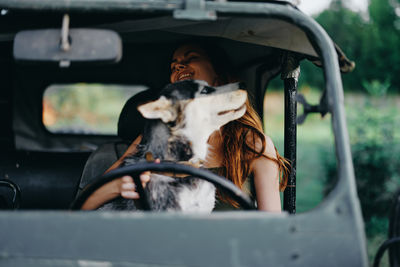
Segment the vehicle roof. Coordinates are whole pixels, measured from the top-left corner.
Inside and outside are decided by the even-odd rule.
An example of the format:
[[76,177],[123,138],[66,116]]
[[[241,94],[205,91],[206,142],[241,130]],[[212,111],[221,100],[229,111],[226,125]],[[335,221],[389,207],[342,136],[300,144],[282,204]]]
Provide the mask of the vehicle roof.
[[[145,4],[138,0],[123,0],[118,2],[92,1],[67,1],[63,0],[53,1],[42,0],[34,1],[17,0],[0,2],[0,7],[8,8],[4,15],[0,17],[0,41],[12,41],[17,31],[29,29],[60,28],[62,15],[66,12],[70,13],[71,19],[71,28],[93,27],[116,30],[123,39],[124,43],[144,44],[153,43],[169,44],[193,37],[211,37],[223,39],[223,48],[229,51],[230,41],[241,42],[242,48],[240,53],[230,53],[232,62],[239,68],[249,62],[265,60],[265,55],[269,57],[271,53],[263,54],[258,51],[254,53],[254,45],[263,48],[276,48],[294,52],[313,58],[317,58],[318,54],[315,50],[306,33],[293,23],[274,17],[265,18],[262,14],[246,16],[246,12],[239,16],[235,14],[229,15],[218,15],[218,19],[212,18],[200,20],[176,19],[175,13],[172,17],[168,13],[155,11],[148,13],[143,13],[141,9],[158,8],[157,2],[161,6],[162,1],[152,1]],[[298,1],[254,1],[257,3],[232,3],[245,10],[246,5],[256,5],[275,4],[277,8],[283,5],[297,13],[301,11],[296,8]],[[168,1],[167,11],[185,5],[183,0]],[[205,4],[212,7],[213,1],[206,1]],[[343,58],[343,53],[338,49],[339,58]]]

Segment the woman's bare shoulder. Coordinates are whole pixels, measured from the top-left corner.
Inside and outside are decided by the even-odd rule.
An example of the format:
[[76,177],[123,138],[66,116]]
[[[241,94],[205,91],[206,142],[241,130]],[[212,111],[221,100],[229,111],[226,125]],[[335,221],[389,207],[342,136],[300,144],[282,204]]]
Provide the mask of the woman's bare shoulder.
[[269,136],[265,135],[266,145],[265,152],[274,156],[275,158],[276,154],[275,146],[272,140]]
[[[271,138],[267,135],[263,134],[262,137],[264,139],[265,143],[264,154],[270,157],[276,157],[275,145],[274,144]],[[260,136],[251,134],[248,134],[246,138],[247,144],[250,146],[254,146],[255,150],[257,151],[261,151],[262,149],[262,141],[263,141]]]

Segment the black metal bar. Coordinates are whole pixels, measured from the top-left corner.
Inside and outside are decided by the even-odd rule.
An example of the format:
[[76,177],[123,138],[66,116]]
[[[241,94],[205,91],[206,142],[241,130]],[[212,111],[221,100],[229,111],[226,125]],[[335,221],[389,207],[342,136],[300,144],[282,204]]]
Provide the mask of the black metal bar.
[[283,209],[292,214],[296,214],[296,167],[297,149],[296,151],[297,143],[297,103],[296,98],[298,83],[298,79],[300,71],[299,62],[294,54],[288,53],[286,57],[286,64],[282,73],[282,78],[284,81],[285,114],[284,127],[284,155],[286,159],[290,161],[291,166],[286,189],[285,188],[284,194]]
[[[400,237],[400,188],[395,194],[394,199],[390,213],[388,238],[391,239],[396,237]],[[389,249],[389,258],[390,266],[395,267],[399,267],[400,265],[400,243],[396,244],[398,245],[390,246]]]
[[12,202],[12,206],[8,207],[11,209],[17,209],[20,207],[21,199],[21,191],[18,185],[12,181],[7,179],[3,179],[1,180],[0,181],[0,187],[6,187],[10,188],[13,192]]
[[295,98],[297,90],[297,82],[294,78],[289,78],[284,80],[285,91],[284,95],[285,99],[285,111],[284,134],[284,155],[286,159],[290,161],[291,166],[289,175],[288,180],[287,187],[284,192],[284,202],[283,209],[291,213],[296,213],[296,159],[297,129],[296,125],[297,111],[297,106]]
[[400,237],[396,237],[385,241],[379,248],[374,260],[373,267],[379,267],[381,259],[384,253],[388,248],[397,244],[400,244]]

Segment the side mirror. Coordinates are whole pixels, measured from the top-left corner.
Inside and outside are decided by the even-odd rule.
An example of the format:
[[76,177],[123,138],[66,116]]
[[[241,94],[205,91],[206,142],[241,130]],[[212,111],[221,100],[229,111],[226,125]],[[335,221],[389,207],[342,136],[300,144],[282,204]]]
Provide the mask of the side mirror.
[[59,67],[68,67],[72,64],[77,63],[88,63],[107,64],[119,62],[122,57],[122,43],[121,39],[117,33],[109,30],[93,29],[72,29],[67,32],[69,47],[66,49],[62,47],[61,31],[57,29],[45,29],[43,30],[31,30],[18,32],[14,38],[13,54],[16,61],[22,63],[52,63],[50,62],[59,63]]

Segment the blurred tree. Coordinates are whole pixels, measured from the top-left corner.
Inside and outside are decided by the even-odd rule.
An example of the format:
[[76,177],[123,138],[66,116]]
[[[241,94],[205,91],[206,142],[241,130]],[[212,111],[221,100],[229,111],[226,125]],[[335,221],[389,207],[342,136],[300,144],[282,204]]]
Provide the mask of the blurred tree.
[[363,42],[365,55],[363,63],[368,64],[364,71],[369,81],[376,79],[382,81],[388,79],[391,83],[394,89],[400,90],[400,81],[397,76],[400,72],[400,29],[397,29],[395,25],[397,18],[394,7],[390,4],[390,0],[372,0],[369,7],[370,23],[366,38]]
[[[356,69],[352,74],[343,76],[344,86],[346,90],[362,90],[363,86],[363,82],[370,82],[374,80],[378,80],[382,82],[389,81],[392,86],[390,90],[400,91],[400,79],[397,77],[400,72],[400,22],[393,3],[399,3],[398,0],[371,0],[368,10],[368,16],[363,16],[346,8],[343,0],[334,0],[331,4],[330,8],[317,16],[316,19],[325,29],[335,42],[344,50],[348,57],[356,62]],[[323,76],[320,74],[315,75],[315,69],[309,64],[303,64],[303,78],[308,84],[318,87],[323,87]],[[400,7],[397,7],[398,14]]]
[[[363,104],[358,104],[348,107],[347,115],[349,123],[349,128],[352,156],[355,172],[358,195],[360,200],[364,218],[367,225],[377,218],[386,218],[394,195],[395,191],[399,189],[400,181],[400,162],[397,157],[400,153],[400,133],[397,126],[400,124],[400,116],[395,106],[391,104],[387,95],[387,91],[390,86],[389,82],[382,83],[376,80],[371,82],[364,82],[364,88],[367,93]],[[328,173],[326,184],[325,193],[329,192],[336,182],[336,164],[335,160],[331,158],[327,158],[327,165]],[[375,234],[375,229],[367,229],[370,234]]]

